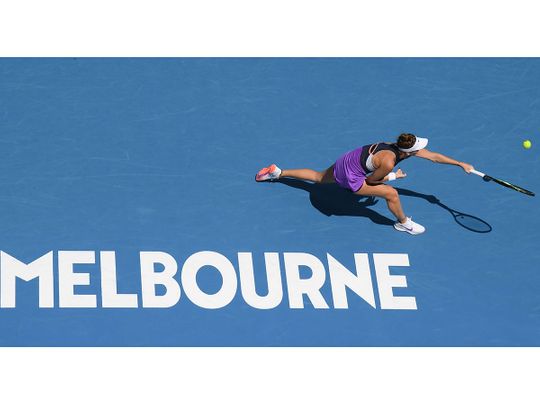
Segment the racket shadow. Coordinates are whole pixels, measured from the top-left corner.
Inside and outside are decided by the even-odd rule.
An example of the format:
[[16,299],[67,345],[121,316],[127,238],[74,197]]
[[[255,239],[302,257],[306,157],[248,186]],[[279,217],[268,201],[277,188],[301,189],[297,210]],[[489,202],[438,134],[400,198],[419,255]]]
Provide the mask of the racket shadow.
[[312,183],[300,180],[284,178],[274,182],[294,188],[303,190],[309,193],[310,201],[313,207],[326,216],[353,216],[369,218],[373,222],[380,225],[392,226],[396,222],[369,208],[377,204],[379,199],[371,197],[364,197],[356,195],[340,187],[334,183],[324,184]]
[[396,187],[396,189],[400,195],[415,197],[421,198],[446,210],[451,214],[458,225],[472,232],[481,233],[488,233],[492,231],[491,225],[484,220],[475,216],[457,211],[449,207],[440,201],[436,196],[424,194]]

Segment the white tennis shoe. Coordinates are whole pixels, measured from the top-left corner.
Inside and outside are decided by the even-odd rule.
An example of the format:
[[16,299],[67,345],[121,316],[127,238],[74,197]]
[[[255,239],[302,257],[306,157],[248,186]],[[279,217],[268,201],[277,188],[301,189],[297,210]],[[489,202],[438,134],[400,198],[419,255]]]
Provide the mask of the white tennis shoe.
[[394,224],[394,228],[399,231],[404,232],[406,232],[410,234],[415,235],[421,234],[425,232],[425,227],[419,224],[412,221],[411,217],[406,217],[406,222],[404,223],[400,223],[399,221]]

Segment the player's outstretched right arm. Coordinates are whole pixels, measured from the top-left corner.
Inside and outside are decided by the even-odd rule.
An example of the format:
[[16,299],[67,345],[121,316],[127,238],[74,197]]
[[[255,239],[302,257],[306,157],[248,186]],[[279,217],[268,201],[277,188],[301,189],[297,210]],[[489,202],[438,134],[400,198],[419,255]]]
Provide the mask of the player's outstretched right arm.
[[474,168],[473,166],[467,163],[458,161],[454,159],[444,155],[440,153],[430,151],[426,149],[422,149],[415,154],[415,156],[423,158],[431,161],[437,163],[455,165],[461,167],[466,173],[470,173]]

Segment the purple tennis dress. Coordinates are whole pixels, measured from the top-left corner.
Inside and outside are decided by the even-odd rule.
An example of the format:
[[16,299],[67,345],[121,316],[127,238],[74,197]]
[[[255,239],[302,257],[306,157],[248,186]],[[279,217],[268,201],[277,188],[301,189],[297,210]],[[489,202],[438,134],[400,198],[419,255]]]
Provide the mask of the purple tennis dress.
[[338,185],[354,192],[358,191],[362,186],[367,175],[361,165],[360,160],[363,148],[359,148],[348,152],[342,156],[335,162],[334,171],[334,177]]

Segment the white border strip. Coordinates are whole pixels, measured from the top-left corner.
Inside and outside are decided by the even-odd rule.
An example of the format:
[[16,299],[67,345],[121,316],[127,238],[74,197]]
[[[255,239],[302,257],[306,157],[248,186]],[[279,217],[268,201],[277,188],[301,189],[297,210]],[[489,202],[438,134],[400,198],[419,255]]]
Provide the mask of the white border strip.
[[90,2],[67,0],[10,0],[0,3],[0,54],[10,56],[296,56],[538,56],[538,3],[530,0],[515,0],[511,3],[499,0],[456,0],[449,2],[421,0],[394,0],[363,2],[355,0],[259,0],[192,0],[188,1],[158,0],[94,0]]
[[206,404],[312,404],[366,403],[433,404],[479,403],[528,404],[536,396],[538,375],[536,367],[540,360],[540,350],[512,349],[434,349],[430,348],[392,349],[311,349],[270,348],[266,349],[115,349],[111,348],[63,349],[0,349],[2,364],[0,375],[3,402],[11,404],[44,403],[67,404],[167,403]]

